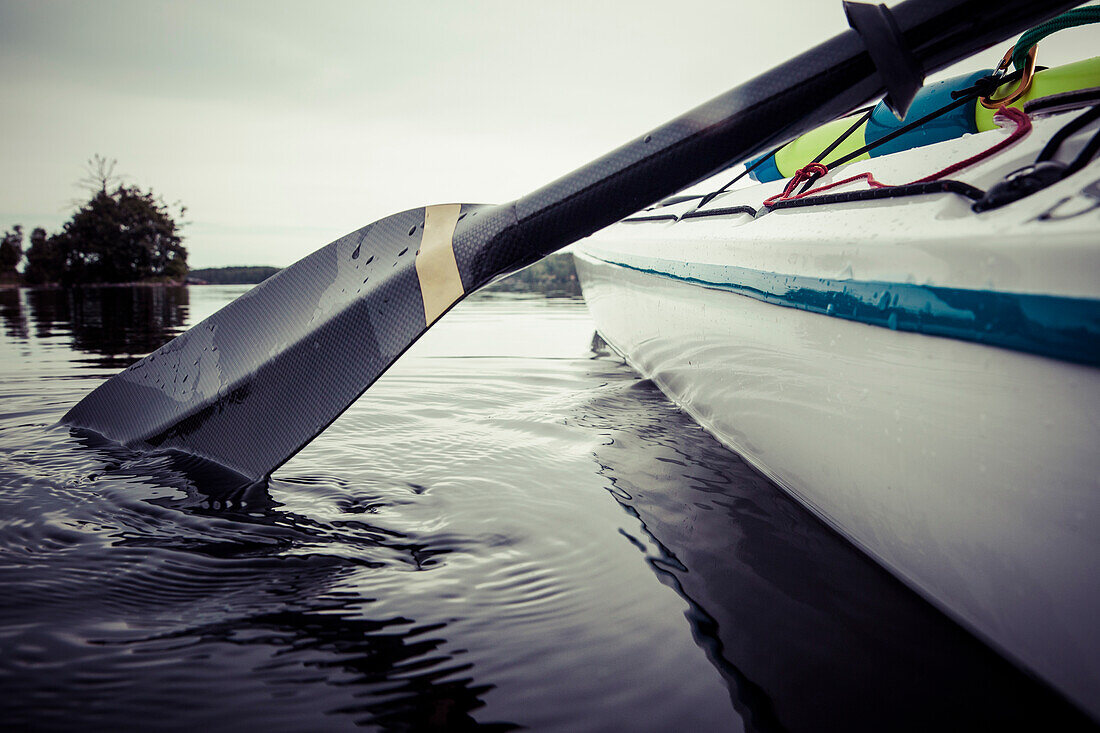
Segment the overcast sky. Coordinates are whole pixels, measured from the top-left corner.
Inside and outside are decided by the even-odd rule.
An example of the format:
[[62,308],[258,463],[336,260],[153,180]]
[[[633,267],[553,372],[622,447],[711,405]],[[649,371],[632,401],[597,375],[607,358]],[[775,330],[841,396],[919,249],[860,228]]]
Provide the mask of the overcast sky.
[[[489,2],[207,2],[0,0],[0,228],[43,226],[55,232],[71,214],[85,160],[97,153],[115,159],[126,180],[188,206],[185,236],[192,267],[243,264],[286,265],[354,228],[397,211],[436,202],[504,202],[537,187],[847,27],[839,0],[773,0],[769,2]],[[1097,39],[1072,30],[1041,59],[1049,64],[1083,58]],[[993,65],[1004,47],[979,57],[985,65]]]

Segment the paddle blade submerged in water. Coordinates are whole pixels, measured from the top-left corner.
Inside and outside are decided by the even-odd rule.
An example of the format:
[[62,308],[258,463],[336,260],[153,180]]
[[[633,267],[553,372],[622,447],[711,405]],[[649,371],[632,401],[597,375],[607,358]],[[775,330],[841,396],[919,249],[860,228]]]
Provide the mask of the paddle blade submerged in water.
[[323,430],[390,366],[436,319],[476,285],[461,275],[460,263],[469,271],[469,259],[505,227],[492,207],[453,204],[415,209],[386,218],[342,237],[272,277],[183,334],[98,387],[64,416],[62,423],[91,430],[128,447],[179,451],[217,462],[252,480],[262,479]]

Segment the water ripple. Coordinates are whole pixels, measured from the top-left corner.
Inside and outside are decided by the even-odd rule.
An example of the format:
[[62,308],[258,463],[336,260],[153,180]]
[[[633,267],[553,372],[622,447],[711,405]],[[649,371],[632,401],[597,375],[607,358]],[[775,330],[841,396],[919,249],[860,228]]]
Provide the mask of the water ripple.
[[[6,727],[43,729],[322,730],[366,727],[385,730],[515,729],[560,730],[815,730],[827,718],[851,730],[880,728],[904,709],[918,722],[938,714],[967,723],[1032,720],[1037,709],[1064,729],[1078,722],[1050,692],[1028,681],[855,552],[685,418],[619,362],[587,353],[592,328],[579,301],[492,297],[476,299],[454,311],[322,435],[262,485],[247,487],[209,466],[173,455],[141,455],[52,425],[131,348],[95,323],[77,323],[73,302],[27,292],[2,302],[11,324],[0,342],[0,626],[0,711]],[[135,337],[140,348],[172,333],[189,311],[201,316],[225,299],[226,289],[198,288],[162,301],[136,299],[162,331]]]

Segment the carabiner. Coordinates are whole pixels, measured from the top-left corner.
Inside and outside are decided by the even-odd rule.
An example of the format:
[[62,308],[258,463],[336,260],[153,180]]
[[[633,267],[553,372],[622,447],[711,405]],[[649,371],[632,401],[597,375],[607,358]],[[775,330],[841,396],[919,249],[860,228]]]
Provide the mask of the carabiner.
[[[1016,90],[1001,98],[994,99],[992,95],[980,99],[981,104],[988,109],[996,109],[1004,105],[1010,105],[1020,99],[1029,91],[1032,84],[1035,71],[1037,50],[1036,44],[1028,52],[1021,78]],[[995,73],[1002,77],[1007,70],[1012,60],[1014,48],[1010,48],[998,65]]]

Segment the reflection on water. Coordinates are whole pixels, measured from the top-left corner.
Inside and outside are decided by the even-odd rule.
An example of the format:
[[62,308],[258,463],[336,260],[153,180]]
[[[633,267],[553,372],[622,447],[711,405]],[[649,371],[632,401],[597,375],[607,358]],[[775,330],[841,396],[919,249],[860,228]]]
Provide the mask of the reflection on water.
[[266,484],[246,490],[209,466],[172,455],[142,455],[53,425],[74,402],[120,366],[240,293],[240,288],[0,292],[0,655],[0,720],[10,729],[417,730],[784,730],[1075,729],[1089,724],[1052,692],[1029,679],[883,572],[690,421],[614,358],[589,353],[592,326],[580,300],[508,296],[475,297],[449,314],[355,405]]
[[3,320],[5,334],[9,339],[18,340],[25,340],[28,336],[27,320],[22,308],[20,293],[19,289],[9,288],[0,288],[0,316]]
[[95,356],[90,362],[100,366],[123,368],[138,357],[150,352],[180,333],[188,317],[189,290],[182,286],[120,286],[65,289],[49,288],[20,290],[14,289],[0,290],[0,310],[8,336],[18,339],[28,338],[28,318],[40,339],[62,334],[69,336],[71,348]]
[[673,409],[652,381],[640,381],[597,393],[579,422],[610,437],[595,453],[612,494],[644,527],[638,545],[648,546],[652,568],[692,605],[688,615],[710,658],[728,680],[735,705],[752,727],[759,730],[971,730],[997,724],[999,728],[1066,729],[1088,726],[1085,719],[938,612],[821,523],[733,453],[705,435],[687,416]]

